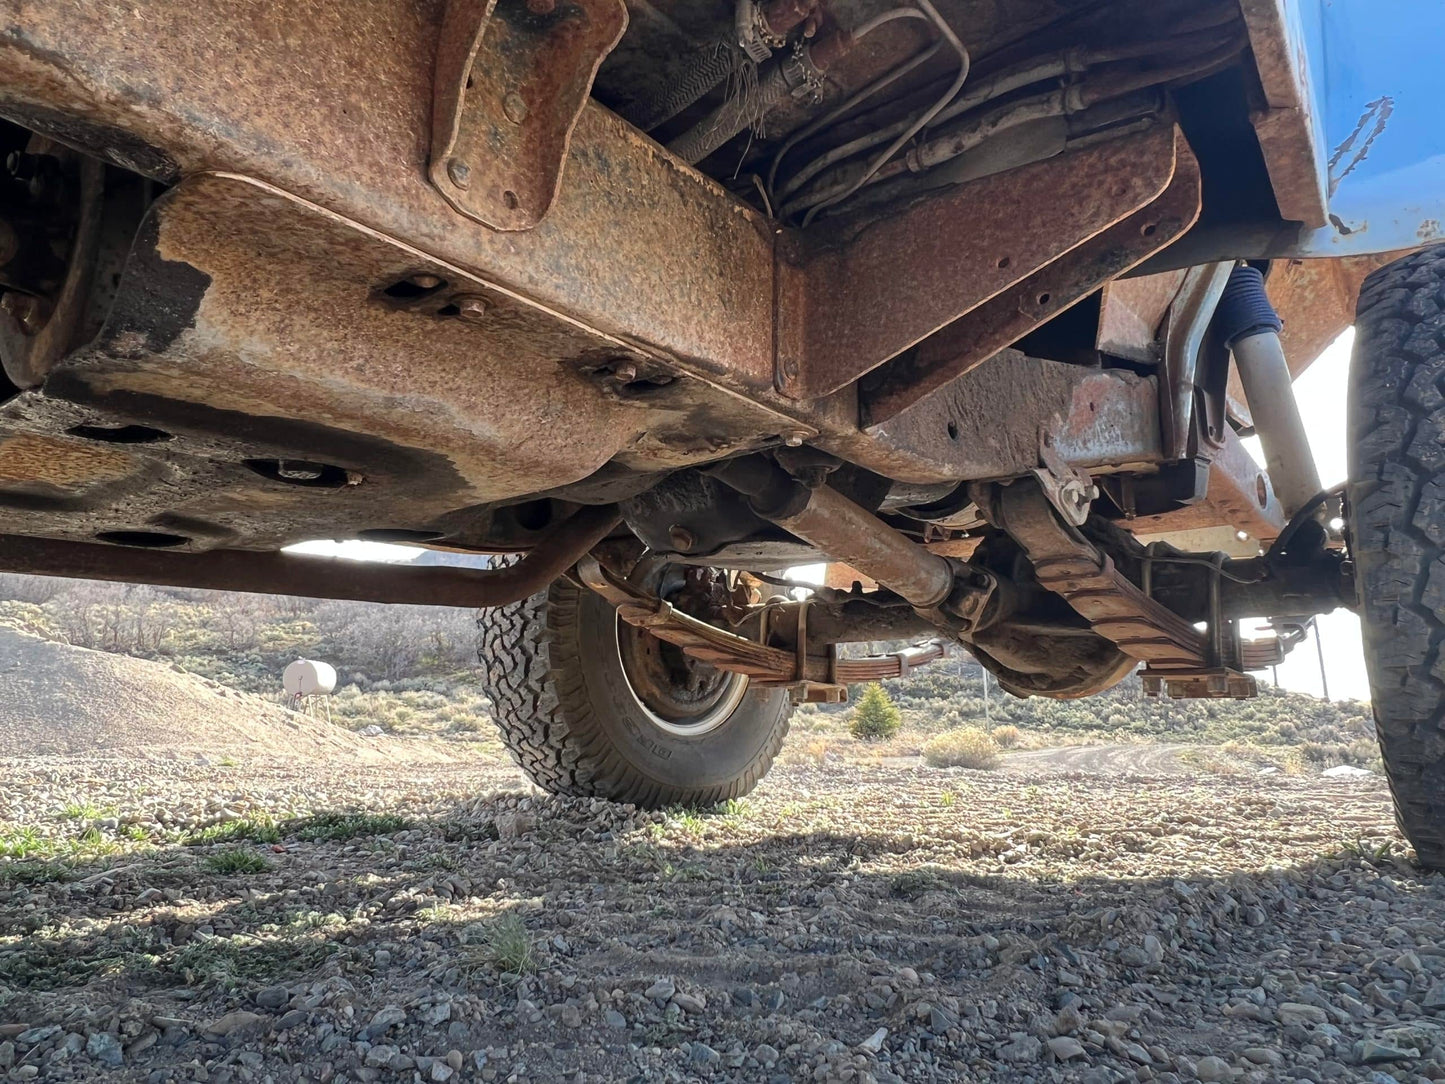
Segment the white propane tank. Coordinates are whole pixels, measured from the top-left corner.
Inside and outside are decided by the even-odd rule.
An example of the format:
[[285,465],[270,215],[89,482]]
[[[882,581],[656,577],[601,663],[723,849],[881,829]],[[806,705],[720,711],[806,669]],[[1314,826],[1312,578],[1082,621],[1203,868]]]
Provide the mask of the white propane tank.
[[335,668],[324,662],[302,659],[298,659],[287,666],[283,672],[283,687],[288,698],[319,696],[329,695],[335,690],[337,677]]

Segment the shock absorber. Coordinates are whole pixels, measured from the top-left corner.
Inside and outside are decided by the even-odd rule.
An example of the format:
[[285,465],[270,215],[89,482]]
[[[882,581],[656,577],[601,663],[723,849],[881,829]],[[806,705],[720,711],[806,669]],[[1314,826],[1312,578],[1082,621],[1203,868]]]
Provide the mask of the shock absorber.
[[1214,328],[1232,352],[1263,450],[1270,479],[1287,514],[1294,514],[1321,491],[1321,483],[1292,387],[1292,380],[1279,335],[1284,325],[1268,299],[1262,274],[1252,266],[1241,264],[1231,274],[1214,315]]

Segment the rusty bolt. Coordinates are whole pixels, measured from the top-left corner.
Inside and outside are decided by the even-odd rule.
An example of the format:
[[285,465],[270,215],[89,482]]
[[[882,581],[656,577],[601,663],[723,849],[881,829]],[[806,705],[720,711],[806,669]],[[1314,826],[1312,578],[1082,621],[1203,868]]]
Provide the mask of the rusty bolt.
[[668,536],[671,543],[678,552],[689,552],[695,544],[695,539],[692,533],[684,526],[680,524],[674,524],[669,529]]
[[44,324],[44,313],[42,301],[32,296],[12,291],[4,294],[0,301],[0,308],[18,325],[21,332],[26,335],[35,335]]
[[456,187],[464,189],[468,188],[470,183],[470,170],[467,164],[458,159],[453,159],[448,162],[446,170],[448,178]]
[[488,310],[487,300],[479,296],[470,295],[457,297],[453,301],[457,308],[459,317],[465,321],[474,323],[482,321],[485,317]]
[[519,94],[512,92],[505,95],[503,103],[503,110],[505,115],[512,123],[520,125],[525,121],[528,111],[527,103]]
[[637,373],[635,366],[627,363],[616,365],[611,374],[613,380],[619,383],[624,384],[629,383],[636,379]]
[[409,281],[414,285],[422,289],[432,289],[440,285],[442,280],[438,276],[427,273],[421,273],[411,276]]
[[797,430],[782,433],[782,438],[785,445],[789,447],[799,447],[803,445],[808,436],[807,431]]

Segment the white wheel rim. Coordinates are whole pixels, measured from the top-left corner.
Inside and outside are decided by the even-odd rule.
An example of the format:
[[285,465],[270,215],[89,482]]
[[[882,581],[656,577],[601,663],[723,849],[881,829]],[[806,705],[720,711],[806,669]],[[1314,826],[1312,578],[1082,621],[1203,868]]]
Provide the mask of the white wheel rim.
[[654,726],[671,735],[683,737],[697,737],[711,732],[721,727],[740,705],[748,690],[749,680],[745,674],[730,673],[718,699],[710,708],[684,721],[672,720],[657,713],[643,701],[634,687],[622,654],[621,643],[622,621],[618,617],[614,630],[614,646],[619,668],[630,695],[638,708]]

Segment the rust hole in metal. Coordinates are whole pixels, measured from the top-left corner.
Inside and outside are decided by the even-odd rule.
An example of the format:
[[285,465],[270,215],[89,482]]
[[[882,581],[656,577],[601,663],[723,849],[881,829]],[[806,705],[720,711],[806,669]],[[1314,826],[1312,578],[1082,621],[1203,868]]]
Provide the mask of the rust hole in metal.
[[78,425],[68,429],[67,434],[94,441],[118,444],[143,444],[167,441],[173,439],[171,434],[159,429],[142,425],[100,426]]
[[164,532],[141,530],[111,530],[96,533],[95,538],[101,541],[118,545],[147,548],[168,548],[183,545],[191,540],[185,536]]
[[947,424],[947,431],[951,440],[957,440],[959,436],[959,427],[955,421],[949,421]]
[[1141,235],[1145,237],[1149,237],[1154,235],[1158,228],[1158,223],[1150,223],[1142,224],[1140,231]]
[[436,276],[427,274],[416,274],[385,287],[382,292],[386,296],[395,300],[412,301],[432,295],[446,288],[447,282]]
[[348,484],[348,473],[343,467],[300,460],[248,459],[242,462],[249,469],[263,477],[286,484],[307,487],[336,489]]
[[362,530],[357,533],[358,538],[365,541],[396,543],[433,541],[444,536],[441,532],[406,528],[372,528]]
[[502,197],[504,205],[510,210],[515,210],[520,204],[520,200],[516,192],[509,189],[503,192]]
[[1047,292],[1042,292],[1037,297],[1037,304],[1041,306],[1047,305],[1051,299],[1051,293]]
[[1262,508],[1268,505],[1269,494],[1267,480],[1263,474],[1256,475],[1256,494],[1258,503]]
[[997,269],[1006,269],[1011,266],[1011,258],[1008,256],[1003,256],[997,260],[996,265]]

